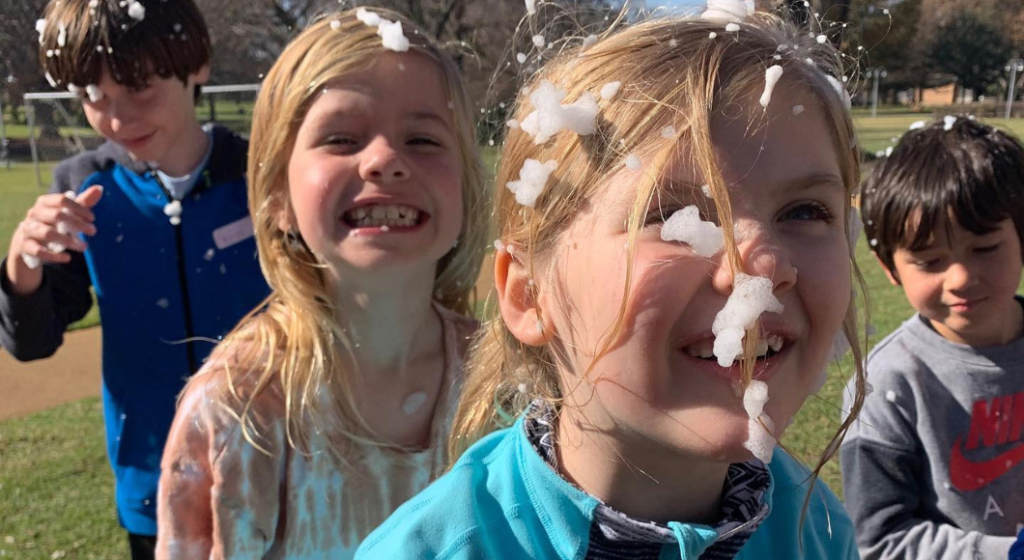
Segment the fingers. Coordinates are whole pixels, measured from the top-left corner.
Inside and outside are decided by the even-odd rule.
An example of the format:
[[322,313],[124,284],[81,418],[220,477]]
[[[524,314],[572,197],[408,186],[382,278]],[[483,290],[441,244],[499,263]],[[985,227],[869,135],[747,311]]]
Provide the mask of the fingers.
[[62,195],[46,195],[47,200],[40,199],[27,213],[26,220],[43,223],[52,227],[56,227],[58,223],[62,222],[72,229],[91,235],[96,234],[96,228],[92,223],[95,217],[91,210]]
[[24,232],[27,239],[31,239],[52,251],[57,252],[61,252],[66,249],[72,249],[80,252],[84,252],[86,248],[86,243],[76,236],[72,234],[66,228],[61,228],[59,223],[57,229],[40,222],[31,221],[24,224]]
[[78,195],[74,200],[85,209],[89,209],[93,207],[101,200],[103,192],[103,187],[98,185],[93,185]]
[[71,256],[67,253],[62,251],[60,252],[52,250],[34,239],[28,238],[24,240],[22,247],[22,257],[26,259],[26,264],[33,259],[38,262],[65,264],[71,261]]

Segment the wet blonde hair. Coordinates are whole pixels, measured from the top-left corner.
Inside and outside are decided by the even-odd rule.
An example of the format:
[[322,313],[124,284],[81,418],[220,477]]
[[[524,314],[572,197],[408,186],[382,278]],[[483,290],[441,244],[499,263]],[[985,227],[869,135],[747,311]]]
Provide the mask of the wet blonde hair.
[[[296,233],[281,231],[282,213],[290,213],[288,167],[298,132],[309,108],[324,88],[368,67],[385,51],[375,29],[358,20],[354,9],[318,19],[288,45],[265,78],[254,109],[248,164],[248,195],[261,268],[273,292],[226,337],[220,348],[230,348],[228,384],[246,439],[259,448],[257,426],[264,426],[253,405],[265,390],[282,390],[288,443],[307,453],[312,433],[331,433],[330,446],[337,452],[339,443],[380,444],[359,414],[351,391],[356,370],[352,342],[337,318],[324,267]],[[473,310],[472,292],[478,275],[486,237],[486,214],[480,211],[483,204],[484,178],[476,147],[473,114],[456,65],[426,33],[400,15],[386,10],[373,10],[386,19],[401,22],[412,52],[429,60],[438,70],[452,114],[462,168],[463,227],[456,247],[439,261],[432,291],[437,302],[451,310],[468,316]],[[251,384],[238,383],[244,376]]]
[[[571,103],[587,92],[598,92],[604,84],[619,80],[622,89],[612,99],[599,101],[598,132],[587,137],[564,131],[540,146],[523,131],[513,130],[507,136],[496,180],[496,224],[500,238],[532,272],[535,262],[549,260],[553,250],[581,207],[604,186],[608,177],[622,167],[626,154],[649,155],[628,222],[629,240],[626,281],[617,316],[596,350],[595,364],[623,332],[636,240],[660,180],[682,143],[690,149],[691,164],[708,185],[721,224],[733,223],[728,191],[715,157],[710,127],[712,116],[729,105],[751,106],[751,99],[764,88],[766,68],[776,63],[784,68],[786,87],[802,91],[820,101],[831,136],[847,196],[844,219],[849,234],[852,196],[859,181],[859,159],[856,154],[854,128],[844,101],[826,76],[841,76],[841,56],[829,46],[817,44],[776,17],[757,13],[741,23],[739,32],[724,32],[722,23],[690,18],[652,19],[608,34],[586,50],[568,49],[546,64],[522,91],[513,117],[521,121],[533,108],[525,97],[544,79],[568,91],[563,103]],[[467,380],[450,436],[449,457],[454,462],[467,447],[488,432],[507,425],[525,410],[532,399],[541,398],[557,406],[562,401],[557,364],[566,362],[551,345],[526,347],[497,316],[488,320],[472,346],[467,365]],[[856,366],[856,397],[851,412],[826,449],[814,471],[814,476],[835,451],[863,403],[865,381],[854,293],[864,287],[854,260],[854,240],[849,241],[853,293],[842,330],[852,347]],[[505,183],[515,180],[526,159],[559,162],[532,210],[519,205]],[[733,271],[743,271],[732,228],[724,226],[725,254]],[[758,335],[756,327],[745,336],[745,356],[752,356]],[[749,383],[755,360],[747,358],[741,360],[744,387]],[[674,137],[667,140],[662,134],[672,125]]]

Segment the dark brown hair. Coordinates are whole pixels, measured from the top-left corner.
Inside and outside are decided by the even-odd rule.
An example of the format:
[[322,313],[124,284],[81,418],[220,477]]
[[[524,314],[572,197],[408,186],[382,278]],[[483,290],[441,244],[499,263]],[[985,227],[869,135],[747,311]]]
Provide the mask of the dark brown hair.
[[[126,3],[115,0],[51,0],[45,11],[46,26],[40,38],[40,61],[42,69],[61,89],[73,85],[80,87],[100,82],[104,66],[108,67],[112,80],[134,90],[144,89],[153,74],[165,79],[174,77],[186,83],[189,76],[209,63],[211,56],[210,37],[204,20],[193,0],[130,0]],[[128,12],[136,2],[145,10],[142,20],[134,19]]]
[[951,236],[952,218],[963,228],[977,235],[993,232],[1003,220],[1011,218],[1024,247],[1024,147],[1011,134],[960,116],[951,126],[941,121],[905,134],[890,156],[879,163],[864,183],[861,208],[866,234],[873,251],[890,271],[895,271],[893,254],[899,249],[920,250],[927,247],[937,227],[944,227]]

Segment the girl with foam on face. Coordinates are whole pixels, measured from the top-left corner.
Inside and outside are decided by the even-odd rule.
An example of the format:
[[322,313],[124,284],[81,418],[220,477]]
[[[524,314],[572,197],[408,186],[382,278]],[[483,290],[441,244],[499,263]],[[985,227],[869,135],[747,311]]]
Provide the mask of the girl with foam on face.
[[[770,16],[752,13],[737,20],[713,18],[654,19],[607,34],[594,45],[563,53],[540,70],[519,100],[498,171],[496,284],[500,313],[483,328],[469,355],[467,381],[451,435],[452,458],[462,455],[447,474],[403,507],[364,541],[356,558],[800,558],[857,558],[853,529],[837,498],[805,468],[775,444],[806,398],[819,388],[838,333],[845,332],[857,350],[852,278],[856,277],[848,215],[858,174],[853,127],[842,91],[835,90],[828,74],[838,75],[838,54]],[[823,452],[822,463],[838,449],[835,441]]]
[[461,384],[462,357],[476,324],[468,315],[484,244],[485,218],[477,206],[484,190],[470,107],[455,65],[425,33],[390,11],[351,10],[315,22],[287,47],[265,79],[255,109],[248,171],[251,206],[261,265],[274,293],[227,337],[184,391],[163,459],[159,499],[158,558],[349,558],[369,531],[440,473],[447,463],[444,442]]

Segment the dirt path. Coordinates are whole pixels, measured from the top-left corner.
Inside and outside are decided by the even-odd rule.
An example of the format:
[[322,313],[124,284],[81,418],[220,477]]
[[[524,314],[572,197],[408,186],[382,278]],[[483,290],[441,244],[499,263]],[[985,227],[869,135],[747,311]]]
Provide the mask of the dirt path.
[[0,420],[22,416],[89,396],[96,396],[100,394],[101,345],[100,340],[101,328],[91,328],[66,334],[64,344],[52,358],[26,363],[17,362],[6,351],[0,350]]

